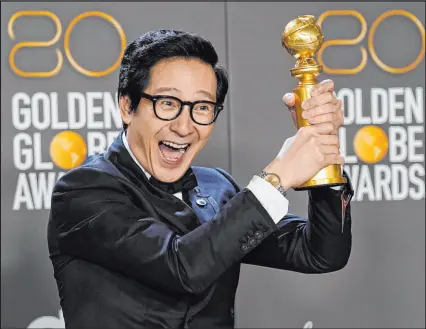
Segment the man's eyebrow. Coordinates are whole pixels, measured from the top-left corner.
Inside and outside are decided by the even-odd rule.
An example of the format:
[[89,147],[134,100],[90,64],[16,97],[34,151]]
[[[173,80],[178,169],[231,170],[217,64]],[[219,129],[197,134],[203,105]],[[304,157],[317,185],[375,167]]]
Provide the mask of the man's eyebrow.
[[203,90],[198,90],[197,93],[200,94],[204,95],[208,97],[213,100],[215,99],[215,95],[214,97],[210,92]]
[[161,87],[159,88],[154,90],[154,93],[166,92],[173,91],[180,94],[182,92],[179,89],[171,87]]
[[[181,92],[179,89],[171,87],[161,87],[156,89],[152,92],[155,94],[163,92],[169,92],[171,91],[180,94]],[[209,92],[205,90],[199,90],[195,93],[200,94],[206,96],[213,101],[215,98],[216,97]]]

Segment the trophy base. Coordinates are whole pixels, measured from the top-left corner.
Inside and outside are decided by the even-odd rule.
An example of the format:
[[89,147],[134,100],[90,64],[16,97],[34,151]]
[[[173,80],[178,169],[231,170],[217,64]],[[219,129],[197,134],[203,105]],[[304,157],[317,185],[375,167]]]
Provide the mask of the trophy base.
[[343,177],[342,178],[330,179],[310,180],[307,182],[293,189],[296,191],[312,190],[312,189],[324,187],[328,187],[341,186],[347,183],[347,179]]
[[342,175],[342,169],[340,165],[330,165],[324,168],[313,177],[309,180],[299,186],[294,188],[295,191],[309,190],[312,189],[323,187],[341,186],[347,183],[347,179]]

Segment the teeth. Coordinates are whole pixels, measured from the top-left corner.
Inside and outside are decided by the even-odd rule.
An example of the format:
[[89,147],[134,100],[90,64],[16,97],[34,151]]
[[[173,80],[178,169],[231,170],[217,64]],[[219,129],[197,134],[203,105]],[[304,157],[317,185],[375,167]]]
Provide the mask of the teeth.
[[174,148],[180,149],[180,151],[184,151],[184,149],[190,144],[176,144],[171,142],[163,141],[164,144],[170,146]]

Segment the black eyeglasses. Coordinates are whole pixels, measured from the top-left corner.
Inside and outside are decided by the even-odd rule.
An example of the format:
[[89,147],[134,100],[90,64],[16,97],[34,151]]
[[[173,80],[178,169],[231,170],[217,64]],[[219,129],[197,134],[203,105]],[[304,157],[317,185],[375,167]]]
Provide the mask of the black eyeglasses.
[[145,93],[141,93],[141,97],[152,101],[155,115],[158,118],[165,121],[170,121],[176,119],[181,114],[184,105],[188,105],[190,109],[190,118],[196,123],[200,125],[209,125],[215,122],[219,114],[223,109],[223,105],[214,102],[202,100],[193,102],[185,102],[174,96],[158,95],[153,96]]

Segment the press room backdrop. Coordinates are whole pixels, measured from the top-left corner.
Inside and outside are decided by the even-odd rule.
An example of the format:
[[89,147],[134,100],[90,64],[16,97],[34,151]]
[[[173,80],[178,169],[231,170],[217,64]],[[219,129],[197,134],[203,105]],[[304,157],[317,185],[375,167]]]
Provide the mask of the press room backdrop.
[[[201,34],[212,41],[230,74],[230,93],[211,140],[195,162],[200,165],[221,167],[231,172],[242,186],[276,156],[285,139],[293,135],[296,131],[280,98],[297,84],[288,71],[296,61],[281,47],[280,37],[285,25],[297,15],[312,14],[319,18],[327,42],[319,59],[325,70],[320,79],[332,78],[335,82],[337,94],[345,103],[345,126],[341,131],[341,144],[356,193],[353,205],[353,251],[348,265],[339,272],[321,275],[306,275],[250,266],[243,267],[236,305],[237,328],[336,327],[425,327],[425,195],[424,170],[425,4],[404,2],[374,3],[243,3],[239,2],[221,3],[1,3],[1,10],[1,137],[1,238],[1,327],[63,327],[57,290],[47,252],[46,229],[52,188],[59,175],[85,158],[79,151],[86,147],[89,154],[104,150],[122,127],[115,101],[118,71],[116,64],[124,45],[146,31],[159,28],[174,28]],[[307,193],[292,191],[289,196],[291,212],[306,216]],[[38,41],[34,48],[28,41]]]

